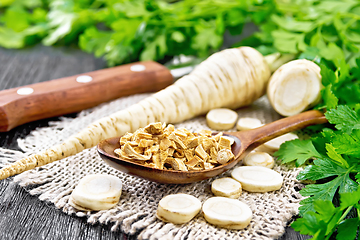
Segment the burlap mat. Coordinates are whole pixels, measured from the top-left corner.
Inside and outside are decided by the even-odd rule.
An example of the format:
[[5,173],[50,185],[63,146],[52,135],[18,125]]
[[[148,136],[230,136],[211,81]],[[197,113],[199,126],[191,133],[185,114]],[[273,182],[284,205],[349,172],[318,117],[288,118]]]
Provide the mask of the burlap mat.
[[[76,155],[18,175],[14,179],[32,195],[37,195],[40,200],[50,202],[67,214],[86,218],[89,223],[112,224],[111,230],[115,231],[120,229],[127,234],[137,234],[139,239],[276,239],[284,233],[286,225],[297,212],[302,197],[295,189],[300,183],[295,179],[300,169],[288,169],[283,166],[276,165],[274,169],[284,177],[284,184],[280,190],[263,194],[243,192],[239,199],[249,205],[253,212],[253,218],[249,226],[242,230],[229,230],[216,227],[207,223],[200,214],[187,224],[177,225],[162,222],[155,217],[157,206],[161,198],[169,194],[178,193],[185,193],[193,195],[203,202],[208,198],[213,196],[210,187],[211,183],[215,178],[187,185],[168,185],[155,183],[127,175],[112,168],[103,162],[97,153],[95,148],[82,151]],[[24,139],[18,139],[19,146],[24,152],[5,149],[0,149],[0,165],[4,166],[16,160],[48,148],[63,141],[95,120],[127,107],[150,95],[148,94],[140,94],[119,99],[82,112],[75,118],[61,118],[60,121],[51,122],[49,127],[36,129]],[[68,202],[71,193],[81,178],[92,173],[110,174],[120,178],[123,183],[123,193],[117,206],[109,210],[94,212],[85,212],[79,211],[70,206]],[[269,105],[266,97],[262,97],[249,107],[237,110],[239,116],[245,116],[258,117],[264,124],[280,118]],[[175,125],[175,128],[184,127],[193,131],[201,129],[208,129],[204,115]],[[217,177],[230,176],[229,171]]]

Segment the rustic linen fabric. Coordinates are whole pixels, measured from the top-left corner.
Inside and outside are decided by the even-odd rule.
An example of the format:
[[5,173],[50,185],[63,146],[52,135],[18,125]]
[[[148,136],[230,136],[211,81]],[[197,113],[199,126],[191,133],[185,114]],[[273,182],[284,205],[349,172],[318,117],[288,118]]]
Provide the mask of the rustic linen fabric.
[[[203,202],[208,198],[213,196],[210,187],[211,183],[215,178],[195,183],[183,185],[172,185],[160,184],[127,175],[112,168],[103,162],[97,153],[94,147],[67,158],[18,175],[13,179],[33,195],[37,195],[41,201],[49,201],[64,212],[75,217],[86,217],[89,223],[99,223],[112,225],[112,230],[116,231],[120,229],[127,234],[137,234],[139,239],[254,239],[276,239],[284,233],[287,224],[298,211],[299,203],[302,197],[295,189],[301,184],[295,179],[300,169],[288,169],[283,166],[276,165],[274,169],[284,177],[284,184],[280,190],[266,193],[248,193],[244,190],[239,199],[250,206],[253,212],[253,218],[249,226],[242,230],[229,230],[216,227],[206,222],[201,213],[187,224],[177,225],[162,222],[155,217],[158,203],[165,195],[177,193],[185,193],[193,195]],[[60,121],[51,122],[49,127],[36,129],[24,139],[19,139],[18,143],[23,152],[5,149],[0,149],[0,167],[4,166],[19,159],[46,149],[65,140],[94,121],[100,118],[127,107],[150,95],[148,94],[140,94],[126,97],[80,112],[76,118],[61,118]],[[109,174],[119,177],[123,183],[123,193],[117,206],[109,210],[88,212],[78,211],[68,204],[71,193],[82,177],[95,173]],[[268,123],[279,118],[269,104],[266,97],[262,97],[249,107],[238,109],[238,116],[257,117],[264,123]],[[193,131],[208,129],[204,115],[175,125],[176,128],[183,127]],[[229,171],[217,177],[231,176]]]

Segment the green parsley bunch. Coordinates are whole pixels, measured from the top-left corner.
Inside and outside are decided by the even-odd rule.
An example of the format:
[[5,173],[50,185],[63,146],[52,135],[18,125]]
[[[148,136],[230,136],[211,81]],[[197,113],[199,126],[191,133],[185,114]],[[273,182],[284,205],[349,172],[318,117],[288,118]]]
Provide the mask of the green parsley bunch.
[[252,0],[243,1],[233,0],[202,0],[198,1],[188,0],[178,1],[154,0],[6,0],[0,0],[0,46],[7,48],[20,48],[40,42],[46,46],[62,44],[64,45],[75,44],[85,51],[93,54],[97,57],[103,57],[107,62],[109,66],[140,60],[161,60],[182,54],[200,57],[205,57],[222,47],[225,31],[235,35],[240,34],[245,23],[250,21],[250,15],[256,16],[260,20],[266,17],[272,6],[269,0],[260,1]]
[[300,191],[301,195],[307,197],[301,201],[300,214],[302,218],[297,219],[292,225],[295,230],[305,234],[313,235],[313,239],[329,239],[333,236],[340,240],[356,239],[360,224],[360,190],[359,186],[360,180],[360,80],[360,59],[356,59],[357,66],[350,69],[349,65],[342,62],[337,70],[333,71],[323,64],[321,71],[324,88],[322,92],[322,104],[317,107],[327,108],[325,115],[330,124],[324,126],[318,134],[306,140],[296,140],[285,142],[275,154],[284,164],[294,162],[298,166],[305,165],[304,170],[297,176],[298,180],[313,181]]

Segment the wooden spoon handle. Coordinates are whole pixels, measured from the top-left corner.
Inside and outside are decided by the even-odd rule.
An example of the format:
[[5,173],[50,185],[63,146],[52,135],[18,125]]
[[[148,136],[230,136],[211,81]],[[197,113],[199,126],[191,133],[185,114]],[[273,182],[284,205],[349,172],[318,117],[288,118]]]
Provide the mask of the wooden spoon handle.
[[241,149],[243,150],[247,149],[251,150],[264,143],[283,134],[301,129],[311,125],[327,123],[328,122],[323,113],[319,111],[315,110],[311,110],[296,115],[278,120],[255,129],[245,131],[237,132],[235,135],[240,139],[241,143]]
[[170,71],[165,67],[158,63],[151,61],[147,61],[119,66],[58,79],[0,91],[0,132],[7,131],[17,126],[28,122],[51,117],[77,112],[87,108],[93,107],[101,103],[132,94],[148,92],[155,92],[173,83],[173,78]]

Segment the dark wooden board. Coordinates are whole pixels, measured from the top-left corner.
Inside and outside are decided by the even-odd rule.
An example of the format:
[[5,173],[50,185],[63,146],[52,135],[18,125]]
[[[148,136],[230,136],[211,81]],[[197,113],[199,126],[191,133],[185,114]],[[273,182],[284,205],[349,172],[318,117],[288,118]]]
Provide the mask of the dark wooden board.
[[[34,240],[43,239],[50,240],[54,239],[73,240],[95,240],[136,239],[136,236],[127,236],[119,230],[111,233],[110,226],[97,224],[93,225],[87,223],[85,218],[81,218],[74,216],[70,216],[57,209],[52,203],[40,201],[36,196],[32,196],[23,188],[19,186],[10,179],[0,181],[0,240]],[[100,69],[105,67],[105,63],[100,59],[96,59],[92,56],[72,47],[50,47],[37,46],[19,50],[9,50],[0,48],[0,90],[44,81],[57,78],[64,77]],[[49,120],[57,120],[55,118],[38,121],[20,126],[6,133],[0,133],[0,147],[18,150],[17,142],[17,138],[23,138],[33,130],[38,127],[42,127],[47,126]],[[288,226],[285,235],[278,240],[299,240],[308,239],[309,237],[298,234]]]

